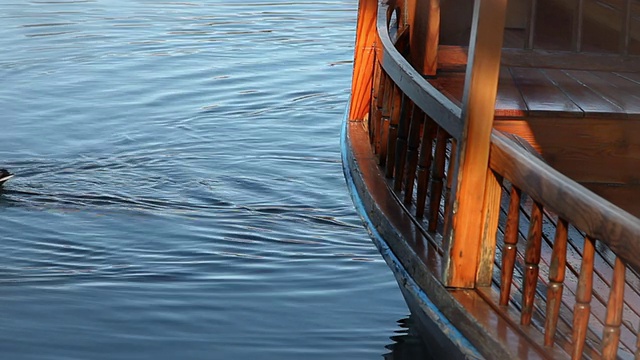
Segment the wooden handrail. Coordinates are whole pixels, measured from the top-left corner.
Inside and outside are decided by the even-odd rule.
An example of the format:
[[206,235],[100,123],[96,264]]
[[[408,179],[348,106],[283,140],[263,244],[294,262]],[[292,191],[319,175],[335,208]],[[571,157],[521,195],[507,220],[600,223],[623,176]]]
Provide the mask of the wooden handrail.
[[462,134],[461,108],[438,90],[425,79],[409,63],[396,49],[389,35],[387,26],[388,22],[387,15],[388,4],[380,4],[377,17],[377,32],[380,40],[376,46],[376,56],[382,67],[387,74],[406,96],[428,116],[433,119],[452,136],[458,140]]
[[530,196],[591,237],[597,239],[607,245],[616,255],[621,257],[627,265],[640,273],[640,220],[583,187],[574,181],[553,169],[535,156],[524,151],[500,133],[494,130],[491,139],[490,168],[515,185]]

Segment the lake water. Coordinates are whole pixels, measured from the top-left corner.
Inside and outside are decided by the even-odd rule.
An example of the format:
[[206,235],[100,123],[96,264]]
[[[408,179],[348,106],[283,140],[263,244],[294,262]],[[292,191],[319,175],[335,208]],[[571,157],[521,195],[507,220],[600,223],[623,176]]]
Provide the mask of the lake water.
[[346,359],[413,358],[422,349],[398,322],[409,314],[391,273],[372,244],[354,210],[345,186],[340,163],[339,130],[350,83],[357,0],[295,1],[236,1],[206,0],[191,2],[152,0],[3,0],[0,4],[0,164],[17,174],[0,195],[0,359]]

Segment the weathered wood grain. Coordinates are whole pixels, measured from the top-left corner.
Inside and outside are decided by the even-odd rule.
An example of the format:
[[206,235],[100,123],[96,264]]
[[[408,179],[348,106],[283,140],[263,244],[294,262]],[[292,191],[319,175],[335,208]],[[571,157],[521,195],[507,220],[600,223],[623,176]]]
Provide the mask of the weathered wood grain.
[[478,259],[480,254],[481,232],[483,220],[482,210],[489,150],[489,143],[494,116],[494,107],[499,77],[500,61],[506,10],[506,2],[498,0],[476,0],[474,7],[474,21],[472,25],[468,65],[466,75],[462,116],[464,127],[458,143],[457,161],[458,165],[457,177],[452,192],[456,204],[452,226],[445,230],[445,244],[444,283],[449,286],[460,287],[473,287],[476,279]]
[[[483,209],[483,221],[481,250],[476,279],[476,283],[479,287],[491,285],[493,273],[497,240],[496,236],[498,229],[502,191],[502,178],[488,168]],[[449,174],[454,174],[450,170]]]

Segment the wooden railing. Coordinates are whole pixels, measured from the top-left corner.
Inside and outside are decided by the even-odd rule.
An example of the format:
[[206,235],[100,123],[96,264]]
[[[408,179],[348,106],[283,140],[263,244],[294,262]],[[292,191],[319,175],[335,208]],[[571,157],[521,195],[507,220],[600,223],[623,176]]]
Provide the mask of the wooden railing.
[[[562,346],[576,359],[582,357],[589,332],[596,241],[610,249],[615,258],[602,335],[598,340],[601,350],[589,350],[597,357],[614,358],[618,350],[624,304],[625,271],[640,272],[640,221],[563,176],[505,137],[491,130],[500,56],[501,40],[490,39],[489,32],[504,25],[504,10],[498,1],[477,0],[476,14],[481,20],[470,47],[463,104],[459,107],[433,87],[405,58],[410,42],[407,22],[416,14],[408,14],[403,2],[392,1],[375,7],[376,0],[361,0],[350,120],[364,120],[368,128],[372,147],[395,195],[442,256],[444,266],[442,282],[447,287],[491,288],[496,250],[501,250],[498,306],[509,306],[521,224],[520,217],[524,197],[531,199],[524,253],[524,272],[519,323],[524,327],[530,326],[540,285],[547,287],[543,336],[539,346],[553,346],[557,341],[557,331],[565,281],[568,229],[576,229],[584,236],[579,274],[573,302],[571,339]],[[546,279],[539,275],[544,217],[553,212],[555,231]],[[508,211],[503,228],[499,219],[502,200],[508,199]],[[497,239],[503,239],[504,244],[496,244]],[[473,60],[484,55],[482,62]],[[483,49],[481,56],[474,49]],[[487,301],[494,301],[491,296],[486,296]]]
[[[596,241],[609,248],[615,257],[601,343],[601,354],[603,358],[615,358],[620,337],[624,296],[626,266],[637,271],[640,267],[640,221],[634,217],[598,197],[570,179],[547,166],[543,161],[521,149],[503,135],[496,132],[492,135],[490,168],[497,176],[510,184],[508,213],[506,223],[500,280],[500,305],[506,306],[509,302],[516,256],[522,199],[525,195],[533,200],[530,209],[524,256],[524,278],[522,282],[522,305],[520,319],[521,325],[529,325],[531,321],[536,290],[542,281],[538,272],[541,256],[543,214],[547,211],[555,214],[555,234],[553,238],[553,251],[549,260],[544,331],[544,345],[551,346],[554,342],[563,294],[567,257],[568,230],[571,225],[584,237],[582,255],[573,311],[572,358],[576,359],[582,356],[588,331],[593,284]],[[636,349],[636,356],[640,356],[640,352]]]

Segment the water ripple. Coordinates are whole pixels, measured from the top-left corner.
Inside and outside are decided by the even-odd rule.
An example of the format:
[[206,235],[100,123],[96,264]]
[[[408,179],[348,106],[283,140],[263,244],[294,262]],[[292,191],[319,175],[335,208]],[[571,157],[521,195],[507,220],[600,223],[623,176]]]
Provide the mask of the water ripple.
[[0,165],[17,173],[0,193],[0,228],[2,232],[0,278],[3,327],[0,331],[0,355],[10,359],[209,358],[265,359],[334,358],[367,359],[380,357],[397,320],[407,312],[392,277],[362,228],[344,186],[338,144],[339,123],[348,95],[357,0],[298,1],[254,0],[250,2],[137,0],[6,1],[0,2],[0,77],[7,86],[0,88]]

